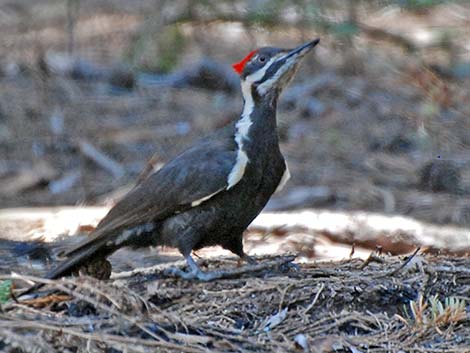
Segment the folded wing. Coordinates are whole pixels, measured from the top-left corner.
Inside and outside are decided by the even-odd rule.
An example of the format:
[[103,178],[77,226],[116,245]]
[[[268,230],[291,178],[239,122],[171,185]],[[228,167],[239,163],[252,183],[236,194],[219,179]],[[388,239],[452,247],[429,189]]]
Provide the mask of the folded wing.
[[195,207],[219,193],[227,189],[229,175],[235,164],[237,155],[236,146],[232,145],[228,146],[222,141],[209,140],[183,153],[159,170],[151,175],[119,201],[99,224],[88,240],[67,252],[65,256],[70,256],[87,248],[94,244],[101,243],[125,229],[129,229],[142,224],[161,221],[176,213]]

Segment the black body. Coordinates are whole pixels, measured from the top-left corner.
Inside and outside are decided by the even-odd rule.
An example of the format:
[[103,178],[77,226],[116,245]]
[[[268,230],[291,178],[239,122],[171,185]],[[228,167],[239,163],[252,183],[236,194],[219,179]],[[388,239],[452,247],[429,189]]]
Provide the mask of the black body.
[[[46,276],[51,279],[69,274],[87,262],[106,257],[123,246],[139,247],[153,245],[164,245],[178,248],[193,270],[200,271],[190,257],[191,251],[213,245],[219,245],[246,259],[243,251],[242,234],[255,217],[259,214],[279,185],[286,170],[286,164],[280,151],[276,126],[276,105],[279,93],[293,74],[301,57],[319,42],[315,41],[291,51],[272,48],[261,49],[240,75],[244,86],[245,107],[241,119],[249,119],[250,125],[241,139],[235,138],[240,132],[236,121],[202,140],[151,175],[116,204],[99,224],[88,240],[68,252],[67,259]],[[233,186],[227,181],[237,162],[237,157],[242,148],[248,160],[240,178]],[[279,77],[268,90],[257,90],[258,86],[270,79],[287,60],[291,60],[285,74]],[[262,79],[255,82],[247,82],[270,58],[272,64],[264,72]],[[297,57],[294,62],[290,58],[293,52]]]

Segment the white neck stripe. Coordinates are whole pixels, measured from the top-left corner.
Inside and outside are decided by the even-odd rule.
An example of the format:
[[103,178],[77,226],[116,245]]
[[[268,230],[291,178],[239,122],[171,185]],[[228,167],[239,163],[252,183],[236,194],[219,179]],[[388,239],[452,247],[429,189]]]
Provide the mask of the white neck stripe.
[[249,159],[243,147],[244,140],[249,139],[249,129],[253,123],[251,117],[254,107],[254,102],[251,91],[253,83],[262,79],[269,68],[277,58],[273,56],[265,65],[262,69],[246,77],[241,83],[242,92],[244,100],[244,105],[240,120],[236,124],[235,141],[238,147],[236,162],[228,177],[227,184],[228,182],[227,190],[231,188],[237,184],[243,176],[247,165],[249,161]]
[[235,141],[238,147],[236,162],[229,175],[227,181],[228,185],[226,189],[230,189],[238,183],[244,175],[245,169],[249,161],[249,159],[243,148],[243,141],[249,138],[249,130],[252,124],[251,115],[254,108],[254,102],[251,93],[251,82],[242,81],[242,90],[244,101],[244,105],[240,120],[236,124]]

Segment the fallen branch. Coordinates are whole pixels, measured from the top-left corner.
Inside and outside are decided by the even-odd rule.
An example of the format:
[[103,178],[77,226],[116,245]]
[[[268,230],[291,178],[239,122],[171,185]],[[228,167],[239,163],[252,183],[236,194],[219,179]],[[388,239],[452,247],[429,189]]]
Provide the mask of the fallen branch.
[[105,170],[111,173],[116,179],[122,177],[125,173],[124,168],[117,162],[108,156],[90,143],[86,141],[82,140],[78,144],[80,152],[85,156],[94,162]]

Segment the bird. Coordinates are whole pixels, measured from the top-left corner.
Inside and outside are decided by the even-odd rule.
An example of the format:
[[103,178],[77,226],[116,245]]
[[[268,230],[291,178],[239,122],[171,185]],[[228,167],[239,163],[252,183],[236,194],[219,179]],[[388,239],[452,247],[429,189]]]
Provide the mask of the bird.
[[319,43],[319,38],[292,49],[264,47],[252,51],[242,60],[232,66],[240,78],[243,101],[243,107],[240,117],[196,143],[145,179],[114,205],[86,240],[65,253],[65,260],[47,274],[46,279],[55,279],[71,274],[82,266],[87,266],[97,259],[104,259],[120,248],[124,247],[167,246],[177,248],[186,260],[188,270],[173,269],[172,274],[187,279],[208,281],[221,277],[217,270],[203,271],[191,256],[192,252],[204,247],[218,245],[230,251],[251,264],[257,262],[245,253],[243,247],[243,232],[261,211],[275,191],[281,189],[290,177],[289,169],[280,150],[276,118],[277,101],[282,91],[291,80],[305,55]]

